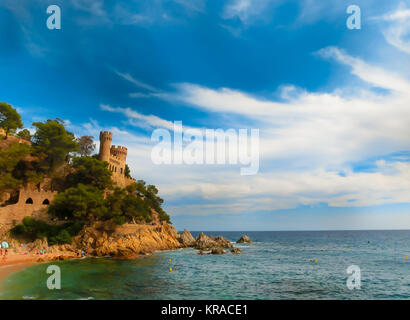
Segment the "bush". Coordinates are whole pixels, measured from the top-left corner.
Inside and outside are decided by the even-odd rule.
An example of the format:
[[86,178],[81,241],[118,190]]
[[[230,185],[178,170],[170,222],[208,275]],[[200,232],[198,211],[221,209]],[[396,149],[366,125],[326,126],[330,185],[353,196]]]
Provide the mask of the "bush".
[[43,221],[37,220],[30,217],[25,217],[22,222],[22,224],[20,224],[11,229],[12,235],[23,236],[30,239],[30,241],[41,238],[46,237],[49,245],[60,244],[72,244],[72,237],[78,234],[81,229],[82,229],[83,225],[77,222],[71,222],[60,225],[50,225]]

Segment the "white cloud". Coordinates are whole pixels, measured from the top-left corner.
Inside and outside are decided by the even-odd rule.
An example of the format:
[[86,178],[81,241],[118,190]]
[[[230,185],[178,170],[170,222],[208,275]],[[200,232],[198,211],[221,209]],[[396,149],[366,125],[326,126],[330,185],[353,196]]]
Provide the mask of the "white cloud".
[[383,25],[383,34],[387,42],[389,43],[398,49],[410,55],[410,43],[409,39],[410,35],[410,9],[406,9],[402,4],[399,9],[391,13],[386,14],[382,16],[371,18],[374,20],[378,20],[382,21]]
[[174,1],[188,10],[191,11],[203,13],[205,12],[205,1],[203,0],[174,0]]
[[136,86],[146,90],[154,92],[158,92],[159,90],[152,86],[138,80],[131,76],[130,74],[126,73],[122,73],[116,70],[115,69],[115,73],[122,78],[130,82]]
[[239,18],[244,25],[249,24],[251,19],[260,16],[264,11],[270,4],[280,3],[282,1],[264,0],[230,0],[225,6],[222,14],[222,18],[226,19],[230,19]]
[[173,122],[162,119],[154,115],[144,115],[138,112],[133,110],[130,108],[112,107],[108,105],[102,104],[101,103],[100,108],[105,111],[120,113],[127,117],[132,125],[135,125],[142,128],[153,128],[157,127],[166,128],[173,131]]
[[348,55],[338,48],[336,47],[328,47],[318,51],[318,53],[325,57],[330,57],[335,59],[342,63],[347,65],[352,68],[352,73],[360,78],[365,81],[375,86],[396,91],[401,91],[405,93],[410,91],[410,83],[408,79],[402,79],[399,75],[391,73],[386,71],[381,68],[372,66],[357,58],[352,57]]

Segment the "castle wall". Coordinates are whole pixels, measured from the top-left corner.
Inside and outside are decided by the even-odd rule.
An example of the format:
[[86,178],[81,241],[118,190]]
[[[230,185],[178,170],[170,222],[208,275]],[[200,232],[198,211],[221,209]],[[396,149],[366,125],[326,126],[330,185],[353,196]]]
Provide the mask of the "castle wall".
[[34,212],[46,209],[53,200],[57,192],[53,191],[47,191],[31,186],[19,189],[19,195],[17,204],[10,204],[0,208],[0,225],[14,225],[20,222],[24,217],[28,216],[32,216]]

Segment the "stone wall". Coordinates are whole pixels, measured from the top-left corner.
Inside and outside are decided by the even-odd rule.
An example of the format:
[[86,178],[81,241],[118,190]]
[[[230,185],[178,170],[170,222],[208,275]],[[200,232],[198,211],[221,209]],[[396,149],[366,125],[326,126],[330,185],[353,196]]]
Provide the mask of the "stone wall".
[[20,223],[23,218],[27,216],[33,216],[36,212],[40,212],[45,211],[54,198],[57,193],[58,192],[45,190],[31,185],[20,189],[17,203],[8,205],[0,206],[0,227],[10,227]]

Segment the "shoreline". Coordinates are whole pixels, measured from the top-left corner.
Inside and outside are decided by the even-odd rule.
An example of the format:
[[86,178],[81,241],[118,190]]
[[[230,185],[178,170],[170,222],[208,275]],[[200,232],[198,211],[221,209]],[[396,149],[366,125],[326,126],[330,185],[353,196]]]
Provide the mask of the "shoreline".
[[14,259],[9,259],[11,260],[5,262],[1,262],[0,267],[0,290],[4,282],[8,277],[11,274],[22,270],[37,263],[40,263],[36,260],[39,258],[31,257],[17,257]]
[[0,256],[0,289],[7,278],[11,274],[22,270],[33,265],[38,264],[54,261],[61,255],[50,255],[52,254],[39,256],[27,255],[23,255],[15,253],[10,253],[7,258],[7,261],[2,261]]

